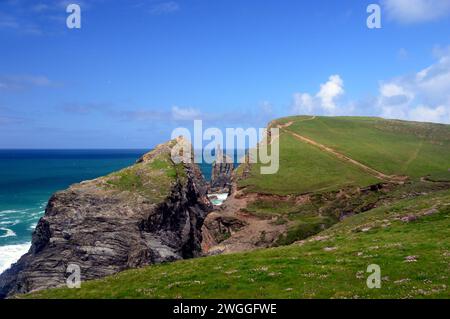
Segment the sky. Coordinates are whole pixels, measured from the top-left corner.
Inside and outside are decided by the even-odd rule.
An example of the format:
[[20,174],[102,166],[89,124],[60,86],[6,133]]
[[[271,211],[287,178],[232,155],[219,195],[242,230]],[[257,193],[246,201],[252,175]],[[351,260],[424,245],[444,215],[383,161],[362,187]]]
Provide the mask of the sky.
[[[193,120],[202,119],[205,127],[263,127],[273,118],[298,114],[375,116],[450,124],[450,0],[264,0],[93,0],[73,1],[59,0],[0,0],[0,148],[70,149],[75,148],[150,148],[169,139],[175,127],[192,127]],[[81,12],[81,29],[69,29],[66,24],[68,3],[80,4]],[[379,4],[381,9],[381,29],[368,29],[368,4]]]

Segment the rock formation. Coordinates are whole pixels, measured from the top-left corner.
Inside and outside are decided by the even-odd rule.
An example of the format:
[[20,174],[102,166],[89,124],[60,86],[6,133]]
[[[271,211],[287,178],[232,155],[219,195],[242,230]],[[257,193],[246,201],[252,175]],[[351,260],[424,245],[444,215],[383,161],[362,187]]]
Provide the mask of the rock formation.
[[231,193],[233,175],[234,165],[233,160],[225,154],[218,148],[216,159],[213,165],[211,178],[210,185],[210,193]]
[[0,299],[14,294],[63,285],[70,274],[66,272],[69,265],[74,264],[81,268],[81,281],[98,278],[116,273],[123,270],[162,262],[194,257],[201,253],[201,228],[205,217],[212,208],[206,194],[207,186],[198,167],[194,164],[175,164],[171,159],[171,149],[174,145],[174,141],[158,146],[155,150],[145,155],[134,165],[104,177],[74,185],[68,189],[54,194],[49,201],[44,215],[39,222],[33,234],[31,249],[18,262],[0,276]]

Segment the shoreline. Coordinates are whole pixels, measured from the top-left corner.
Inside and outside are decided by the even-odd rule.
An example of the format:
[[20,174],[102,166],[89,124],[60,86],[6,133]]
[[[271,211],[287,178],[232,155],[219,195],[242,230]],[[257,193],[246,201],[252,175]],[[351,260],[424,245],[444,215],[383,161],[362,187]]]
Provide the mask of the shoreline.
[[11,265],[15,263],[19,260],[21,256],[28,252],[28,251],[31,246],[31,242],[25,242],[27,243],[0,246],[0,274],[7,270]]

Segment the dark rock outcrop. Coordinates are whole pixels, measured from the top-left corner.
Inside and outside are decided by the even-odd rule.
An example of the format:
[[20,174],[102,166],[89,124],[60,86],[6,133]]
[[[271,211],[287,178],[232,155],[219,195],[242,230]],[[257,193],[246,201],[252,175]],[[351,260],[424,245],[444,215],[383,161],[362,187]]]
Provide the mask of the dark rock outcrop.
[[64,285],[68,276],[67,269],[70,264],[78,265],[81,270],[81,281],[88,280],[113,274],[126,269],[185,258],[195,257],[201,253],[201,229],[205,217],[212,208],[206,195],[207,186],[199,169],[195,164],[174,164],[170,158],[171,144],[166,143],[142,158],[136,165],[108,176],[74,185],[68,189],[54,194],[49,201],[44,216],[39,222],[32,238],[32,247],[18,262],[0,276],[0,298],[4,298],[15,294]]
[[217,158],[213,165],[212,172],[210,184],[210,193],[230,193],[233,184],[232,183],[233,178],[234,164],[232,159],[225,155],[219,148],[216,158]]
[[233,216],[224,216],[217,212],[213,212],[208,215],[204,222],[202,229],[203,233],[203,237],[202,248],[204,252],[209,251],[211,247],[215,246],[220,243],[227,239],[247,225],[247,224],[244,220],[237,218]]

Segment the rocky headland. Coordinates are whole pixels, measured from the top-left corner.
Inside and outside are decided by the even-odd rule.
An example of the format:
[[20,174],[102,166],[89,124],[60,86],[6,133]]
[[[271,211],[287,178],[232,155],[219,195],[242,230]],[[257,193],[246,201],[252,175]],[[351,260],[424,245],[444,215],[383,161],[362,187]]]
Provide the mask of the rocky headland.
[[103,177],[73,185],[66,190],[58,192],[50,198],[44,215],[40,220],[33,234],[31,249],[17,262],[0,276],[0,299],[17,294],[64,285],[68,276],[67,267],[74,264],[80,267],[82,281],[103,277],[131,268],[135,268],[153,264],[195,257],[201,254],[202,235],[201,230],[206,215],[213,209],[207,197],[208,186],[196,164],[183,163],[175,164],[171,158],[171,149],[177,141],[173,141],[160,145],[137,161],[135,165]]

